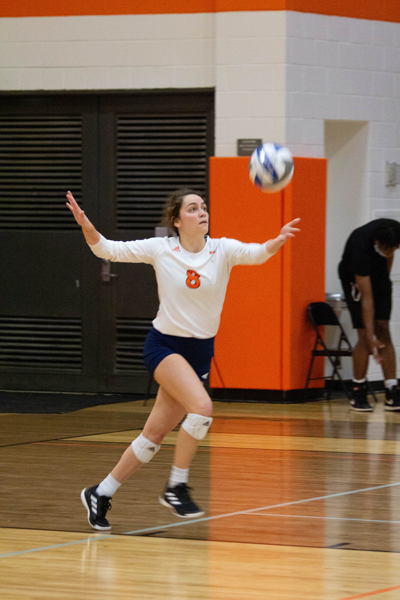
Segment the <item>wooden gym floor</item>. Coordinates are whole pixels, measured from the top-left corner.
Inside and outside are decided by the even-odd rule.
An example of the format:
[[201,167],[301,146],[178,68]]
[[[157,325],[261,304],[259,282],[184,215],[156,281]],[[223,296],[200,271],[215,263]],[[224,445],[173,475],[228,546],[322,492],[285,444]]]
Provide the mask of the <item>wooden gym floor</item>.
[[384,412],[382,396],[373,413],[354,414],[344,399],[295,405],[216,403],[211,431],[200,447],[191,470],[190,484],[194,489],[194,497],[207,511],[204,519],[179,520],[157,502],[168,477],[176,433],[171,434],[156,457],[116,493],[109,519],[113,526],[111,534],[96,533],[89,526],[80,499],[81,488],[96,484],[111,470],[125,448],[142,428],[152,403],[135,402],[94,407],[65,414],[0,414],[2,480],[0,498],[0,587],[2,600],[198,599],[203,600],[259,599],[274,600],[349,600],[365,598],[400,599],[400,415]]

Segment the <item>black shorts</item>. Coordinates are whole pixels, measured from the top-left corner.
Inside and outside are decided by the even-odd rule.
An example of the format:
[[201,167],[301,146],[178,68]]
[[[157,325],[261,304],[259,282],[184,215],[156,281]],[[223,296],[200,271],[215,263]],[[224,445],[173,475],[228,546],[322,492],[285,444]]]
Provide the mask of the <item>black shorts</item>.
[[184,357],[194,370],[198,376],[203,382],[207,379],[211,366],[211,361],[214,354],[214,337],[205,339],[189,338],[164,334],[153,328],[151,328],[146,338],[144,346],[144,361],[147,368],[152,375],[156,368],[165,357],[171,354],[179,354]]
[[[390,320],[392,304],[392,283],[389,278],[371,279],[374,304],[374,319],[388,321]],[[355,283],[347,281],[341,280],[346,302],[352,319],[353,328],[358,329],[363,329],[364,325],[362,317],[361,297],[358,288]]]

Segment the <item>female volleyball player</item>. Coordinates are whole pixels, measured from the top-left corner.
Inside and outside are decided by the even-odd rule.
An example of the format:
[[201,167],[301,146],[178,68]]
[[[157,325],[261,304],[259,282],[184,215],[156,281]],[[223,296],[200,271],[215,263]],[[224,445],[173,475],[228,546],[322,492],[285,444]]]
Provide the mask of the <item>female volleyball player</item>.
[[212,402],[202,383],[209,373],[214,347],[214,338],[217,332],[231,268],[240,264],[263,264],[297,231],[298,218],[284,226],[277,237],[262,244],[247,244],[228,238],[214,239],[207,237],[209,218],[204,199],[195,190],[183,189],[172,193],[166,202],[164,221],[174,232],[175,236],[123,242],[106,240],[95,228],[73,198],[71,192],[67,193],[67,204],[94,254],[100,258],[121,262],[142,262],[153,265],[156,273],[160,301],[159,310],[144,344],[144,362],[159,385],[156,401],[142,432],[126,450],[110,474],[98,485],[82,491],[81,500],[87,510],[89,524],[96,530],[111,530],[106,517],[111,498],[122,483],[145,463],[149,462],[158,451],[163,438],[184,419],[179,430],[170,479],[160,501],[178,516],[185,518],[199,517],[204,514],[189,496],[188,480],[189,468],[199,441],[204,438],[211,424]]

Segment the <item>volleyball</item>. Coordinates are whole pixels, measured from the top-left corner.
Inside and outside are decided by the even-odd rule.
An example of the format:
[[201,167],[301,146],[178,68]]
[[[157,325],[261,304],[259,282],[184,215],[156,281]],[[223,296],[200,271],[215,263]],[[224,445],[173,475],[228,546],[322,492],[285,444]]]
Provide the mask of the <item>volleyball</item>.
[[249,163],[249,176],[252,182],[264,192],[269,193],[275,193],[285,188],[292,178],[294,170],[293,157],[287,147],[272,143],[265,143],[258,147],[252,154]]

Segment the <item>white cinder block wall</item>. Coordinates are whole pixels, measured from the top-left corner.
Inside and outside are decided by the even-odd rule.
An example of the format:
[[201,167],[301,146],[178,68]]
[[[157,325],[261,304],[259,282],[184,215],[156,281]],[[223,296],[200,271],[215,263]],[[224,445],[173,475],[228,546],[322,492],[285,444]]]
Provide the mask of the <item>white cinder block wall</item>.
[[[287,79],[286,142],[296,156],[328,157],[325,132],[334,130],[334,121],[338,121],[337,130],[338,135],[345,122],[352,122],[342,132],[343,146],[340,152],[346,157],[346,149],[356,148],[357,156],[348,152],[347,160],[353,163],[342,171],[348,182],[340,181],[340,172],[335,172],[335,181],[329,181],[327,205],[327,251],[326,270],[327,292],[336,293],[342,290],[336,275],[342,248],[350,232],[356,227],[372,219],[385,216],[400,220],[400,187],[386,187],[386,162],[400,162],[400,24],[349,18],[287,12]],[[399,359],[400,351],[400,250],[392,270],[394,285],[394,305],[391,328]],[[382,379],[381,369],[370,360],[369,379]],[[351,377],[351,360],[344,364],[344,377]],[[352,129],[357,132],[345,139],[345,130],[351,134]],[[343,314],[345,324],[350,326],[350,319]],[[360,184],[354,190],[354,180]]]
[[285,132],[286,110],[286,76],[287,44],[286,29],[287,13],[283,11],[216,13],[216,156],[236,156],[236,140],[240,138],[260,138],[266,141],[284,141],[286,136]]
[[84,90],[178,88],[202,88],[215,86],[215,14],[177,14],[173,15],[137,15],[17,18],[0,19],[0,90]]
[[[366,221],[385,215],[400,219],[400,186],[390,188],[385,186],[385,162],[400,161],[400,24],[285,11],[194,14],[13,18],[0,18],[0,89],[18,91],[189,88],[216,88],[216,156],[236,155],[236,139],[254,137],[286,143],[297,156],[324,157],[336,147],[332,140],[347,128],[345,122],[350,121],[348,130],[359,132],[350,142],[365,156],[347,167],[345,175],[349,182],[349,203],[358,202],[357,209],[346,210],[346,185],[335,185],[336,174],[331,180],[328,188],[327,259],[326,263],[328,292],[340,291],[339,283],[332,275],[336,271],[342,245],[351,230]],[[399,256],[393,270],[395,304],[391,329],[400,358],[400,260]],[[349,147],[344,135],[339,154],[329,156],[335,174]],[[361,191],[355,195],[352,173],[357,171]],[[371,365],[370,379],[381,379],[381,371]],[[335,134],[335,120],[339,124]]]

